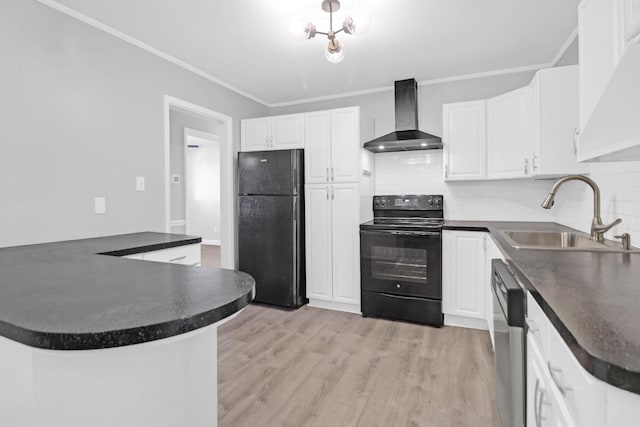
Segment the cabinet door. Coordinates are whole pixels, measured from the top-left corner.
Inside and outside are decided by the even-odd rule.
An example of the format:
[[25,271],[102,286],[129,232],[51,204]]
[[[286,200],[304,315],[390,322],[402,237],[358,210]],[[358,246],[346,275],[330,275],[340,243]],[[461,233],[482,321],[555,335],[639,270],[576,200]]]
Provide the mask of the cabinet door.
[[269,117],[263,118],[241,120],[241,151],[260,151],[269,149]]
[[305,114],[305,124],[304,128],[305,134],[305,154],[304,158],[305,164],[305,183],[309,184],[318,183],[329,183],[330,168],[331,140],[331,127],[330,112],[325,111],[310,113]]
[[331,110],[331,155],[330,176],[331,182],[357,182],[359,178],[360,166],[360,154],[361,152],[359,130],[359,108],[349,108],[345,109]]
[[500,179],[526,177],[528,173],[528,142],[526,133],[527,103],[529,96],[529,88],[525,87],[487,100],[487,176],[491,179]]
[[578,6],[579,37],[580,77],[580,130],[584,129],[588,120],[596,106],[612,75],[617,61],[617,53],[614,48],[616,43],[616,5],[617,1],[609,0],[590,0],[581,2]]
[[486,101],[475,101],[443,105],[443,136],[445,175],[445,180],[477,180],[486,178]]
[[307,298],[333,300],[332,280],[331,219],[330,185],[309,185],[305,189],[306,271]]
[[275,116],[271,118],[271,133],[273,148],[276,149],[285,149],[304,148],[304,114],[290,114],[292,115]]
[[486,274],[484,240],[484,233],[461,231],[443,230],[443,308],[444,314],[452,315],[485,320]]
[[540,178],[558,177],[562,175],[588,173],[590,166],[577,162],[575,139],[575,133],[578,127],[578,65],[539,70],[531,83],[531,100],[530,129],[527,133],[531,136],[531,175]]
[[527,427],[549,427],[553,426],[553,410],[549,393],[548,381],[541,357],[537,352],[534,344],[528,341],[526,359],[527,357],[526,370],[526,409]]
[[359,197],[358,184],[336,184],[332,186],[330,196],[332,207],[332,244],[333,254],[332,258],[333,272],[333,291],[334,301],[344,303],[360,305],[360,256],[359,233]]

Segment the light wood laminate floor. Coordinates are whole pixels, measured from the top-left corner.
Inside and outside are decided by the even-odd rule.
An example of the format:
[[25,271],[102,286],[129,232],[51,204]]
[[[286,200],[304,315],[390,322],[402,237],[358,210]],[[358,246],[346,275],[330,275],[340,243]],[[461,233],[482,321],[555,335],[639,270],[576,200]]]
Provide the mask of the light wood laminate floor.
[[258,426],[262,427],[343,426],[379,427],[410,426],[457,427],[467,426],[482,427],[498,426],[495,399],[493,357],[489,335],[484,331],[450,327],[434,328],[413,324],[368,318],[358,315],[314,308],[306,306],[293,312],[252,304],[236,317],[219,328],[218,414],[220,427]]
[[215,245],[201,244],[201,263],[202,267],[209,268],[220,268],[220,264],[221,254],[219,245]]

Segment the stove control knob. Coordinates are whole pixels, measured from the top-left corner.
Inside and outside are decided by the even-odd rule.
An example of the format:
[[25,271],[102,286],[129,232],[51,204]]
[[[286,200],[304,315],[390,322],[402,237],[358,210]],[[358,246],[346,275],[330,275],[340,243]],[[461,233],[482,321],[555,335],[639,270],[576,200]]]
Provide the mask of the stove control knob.
[[381,202],[382,206],[385,206],[386,202],[387,201],[383,199]]

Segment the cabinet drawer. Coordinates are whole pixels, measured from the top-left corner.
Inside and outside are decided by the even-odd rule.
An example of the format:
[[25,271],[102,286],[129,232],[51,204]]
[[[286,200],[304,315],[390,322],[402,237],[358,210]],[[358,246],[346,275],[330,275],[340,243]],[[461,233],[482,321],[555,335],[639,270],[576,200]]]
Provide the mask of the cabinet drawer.
[[548,355],[549,341],[549,331],[552,327],[548,319],[532,295],[527,291],[527,309],[526,322],[528,327],[527,336],[535,343],[543,358],[547,359]]
[[549,355],[546,368],[554,386],[559,393],[575,424],[582,427],[594,427],[603,426],[605,421],[604,416],[605,411],[604,392],[604,384],[586,372],[581,366],[557,331],[551,327],[549,331]]
[[190,265],[199,265],[201,259],[200,244],[189,245],[181,246],[155,251],[144,253],[143,260],[150,261]]

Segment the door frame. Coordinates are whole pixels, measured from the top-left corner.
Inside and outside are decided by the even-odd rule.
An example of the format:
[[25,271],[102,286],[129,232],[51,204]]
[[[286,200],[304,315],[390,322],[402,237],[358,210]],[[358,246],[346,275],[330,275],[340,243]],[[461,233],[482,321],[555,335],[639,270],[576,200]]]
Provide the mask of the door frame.
[[170,233],[171,222],[170,217],[170,110],[176,110],[194,114],[203,118],[220,122],[226,127],[226,138],[220,138],[220,199],[221,207],[220,211],[221,243],[221,268],[237,269],[236,248],[235,240],[237,224],[235,213],[234,175],[233,122],[231,117],[175,97],[164,95],[163,100],[164,130],[164,168],[165,232]]
[[[213,144],[218,144],[218,150],[221,154],[220,143],[220,139],[219,135],[185,127],[183,132],[184,150],[184,175],[185,221],[185,233],[189,235],[189,201],[190,191],[188,183],[190,164],[188,154],[189,138],[196,138],[204,141],[206,145]],[[221,166],[222,160],[221,155],[219,157],[220,161],[218,166],[220,175],[220,184],[218,190],[221,194],[222,181],[221,180],[222,170]],[[221,245],[221,241],[211,241],[203,239],[203,244],[210,244]],[[222,233],[222,222],[220,217],[220,233]],[[220,205],[220,212],[222,209],[222,202]]]

